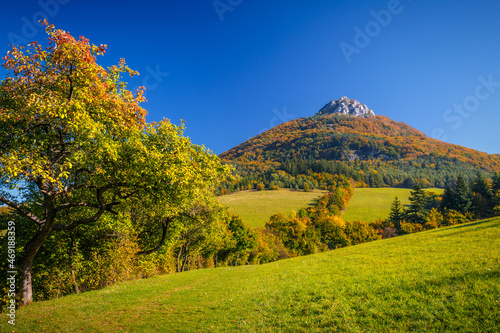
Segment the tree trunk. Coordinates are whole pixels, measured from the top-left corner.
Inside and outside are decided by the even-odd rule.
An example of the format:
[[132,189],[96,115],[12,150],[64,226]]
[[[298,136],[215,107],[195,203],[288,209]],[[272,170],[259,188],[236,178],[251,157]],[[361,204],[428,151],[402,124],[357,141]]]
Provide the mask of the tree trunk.
[[71,235],[71,239],[70,256],[70,260],[71,272],[72,282],[75,292],[75,294],[79,294],[79,288],[76,279],[76,275],[74,263],[74,251],[76,243],[73,235]]
[[177,272],[181,272],[180,267],[180,262],[183,249],[183,245],[181,245],[180,248],[177,258]]
[[26,262],[21,265],[22,281],[21,297],[20,304],[22,305],[26,305],[31,303],[32,301],[32,281],[31,277],[32,263],[32,259],[30,262]]
[[238,253],[235,260],[234,266],[237,266],[237,264],[239,257],[240,253]]
[[184,272],[185,271],[185,267],[188,260],[188,254],[187,249],[184,255],[183,264],[182,262],[181,272]]
[[22,258],[19,262],[19,266],[22,276],[21,305],[25,305],[29,304],[33,301],[32,284],[32,271],[33,261],[40,248],[50,233],[52,229],[52,223],[47,223],[40,227],[36,234],[30,239],[24,248],[24,254]]
[[186,263],[187,263],[188,257],[188,253],[189,241],[185,244],[184,248],[185,248],[184,258],[181,269],[181,272],[184,272]]

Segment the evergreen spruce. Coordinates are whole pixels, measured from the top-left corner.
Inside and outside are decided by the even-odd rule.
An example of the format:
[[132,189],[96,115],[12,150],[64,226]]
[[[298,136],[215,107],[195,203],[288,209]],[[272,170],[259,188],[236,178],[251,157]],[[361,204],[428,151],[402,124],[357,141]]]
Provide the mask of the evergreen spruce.
[[400,201],[396,195],[391,205],[391,209],[388,221],[394,225],[398,232],[401,230],[401,223],[404,219],[404,213],[405,215],[404,209]]
[[456,205],[454,209],[463,214],[464,214],[470,211],[472,204],[472,194],[463,177],[460,175],[458,177],[456,185],[453,191],[454,196],[455,200],[455,205]]
[[500,192],[500,174],[496,172],[495,172],[492,178],[492,187],[494,194],[498,193],[499,190]]
[[476,217],[483,218],[488,217],[493,215],[494,204],[494,197],[492,188],[490,183],[478,172],[476,178],[472,182],[473,200],[472,209]]
[[495,172],[495,173],[492,178],[492,188],[494,197],[493,198],[493,212],[496,216],[500,215],[500,174],[499,174]]
[[456,209],[457,205],[454,191],[453,191],[449,185],[447,185],[442,195],[442,199],[440,205],[440,211],[442,212],[446,210],[449,210]]
[[472,191],[476,194],[480,194],[486,199],[490,199],[493,195],[492,188],[489,182],[483,177],[481,173],[477,172],[477,176],[472,182]]
[[425,208],[426,202],[425,193],[421,187],[418,184],[413,187],[413,189],[410,193],[409,199],[411,203],[410,207],[407,212],[406,216],[406,220],[411,223],[420,224],[425,224],[427,217],[427,212]]

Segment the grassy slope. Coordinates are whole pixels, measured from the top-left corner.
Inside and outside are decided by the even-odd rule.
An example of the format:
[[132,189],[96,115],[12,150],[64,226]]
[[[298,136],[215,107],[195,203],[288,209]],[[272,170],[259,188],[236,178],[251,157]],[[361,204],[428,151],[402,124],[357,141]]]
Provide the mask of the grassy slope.
[[[364,221],[374,221],[378,219],[386,219],[389,215],[391,204],[395,196],[397,196],[404,206],[410,203],[408,198],[412,189],[396,188],[356,188],[354,194],[354,195],[342,216],[347,221],[359,220]],[[426,191],[431,191],[439,194],[443,193],[443,189],[426,189]]]
[[221,203],[230,207],[231,212],[240,216],[247,225],[254,227],[263,226],[268,220],[270,216],[279,212],[289,213],[300,209],[306,207],[313,202],[313,200],[327,193],[326,191],[315,190],[310,192],[294,191],[287,189],[282,189],[275,191],[243,191],[219,197]]
[[[17,326],[8,330],[14,332],[252,332],[404,332],[408,331],[427,332],[497,332],[500,325],[500,219],[491,220],[374,242],[309,256],[258,266],[201,270],[129,282],[101,290],[34,304],[18,311]],[[6,329],[5,316],[0,327]]]

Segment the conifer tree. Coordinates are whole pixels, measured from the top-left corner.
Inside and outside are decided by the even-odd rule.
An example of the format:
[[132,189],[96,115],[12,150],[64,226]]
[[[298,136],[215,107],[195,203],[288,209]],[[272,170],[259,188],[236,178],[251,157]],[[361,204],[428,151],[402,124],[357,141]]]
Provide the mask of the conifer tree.
[[391,205],[391,209],[388,221],[393,224],[395,228],[399,231],[401,230],[401,223],[404,219],[404,208],[401,203],[397,196],[396,196],[393,201]]
[[411,223],[420,224],[425,224],[427,215],[425,208],[426,202],[425,193],[421,187],[418,184],[414,186],[412,191],[411,191],[409,199],[411,203],[410,207],[407,212],[406,216],[406,220]]
[[456,205],[454,209],[463,214],[469,212],[472,204],[472,194],[463,177],[460,174],[457,179],[457,182],[453,192],[455,200],[455,205]]
[[475,215],[480,218],[485,217],[491,216],[493,214],[494,202],[494,198],[492,188],[490,183],[478,171],[477,176],[472,182],[473,200],[472,206]]
[[500,192],[500,174],[496,172],[495,172],[492,178],[492,188],[494,192],[494,194],[498,193],[499,190]]
[[496,215],[500,215],[500,174],[499,174],[495,172],[492,178],[492,182],[493,196],[494,194],[493,201],[493,213]]
[[455,209],[457,205],[456,203],[454,191],[452,189],[449,185],[447,185],[442,195],[442,199],[440,205],[440,211],[442,212],[446,210],[450,210]]
[[492,195],[492,189],[491,185],[488,181],[488,180],[484,178],[482,174],[478,172],[477,177],[473,179],[471,188],[474,193],[478,193],[482,195],[483,197],[489,199]]

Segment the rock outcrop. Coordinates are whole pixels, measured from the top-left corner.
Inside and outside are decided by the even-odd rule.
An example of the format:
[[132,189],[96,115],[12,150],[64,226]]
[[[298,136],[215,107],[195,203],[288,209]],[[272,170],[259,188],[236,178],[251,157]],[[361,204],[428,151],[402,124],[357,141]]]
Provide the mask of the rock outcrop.
[[356,100],[350,99],[344,96],[338,100],[332,101],[324,106],[316,115],[333,114],[340,114],[351,115],[357,117],[371,117],[376,115],[370,108]]

